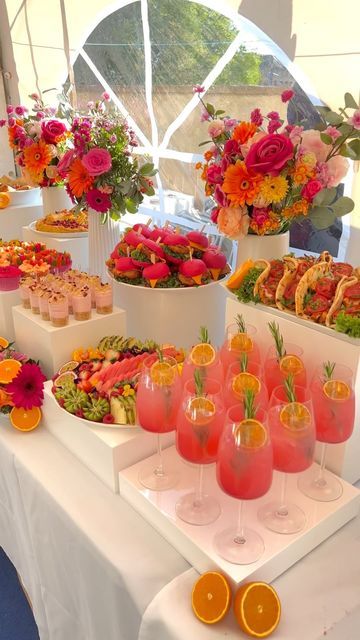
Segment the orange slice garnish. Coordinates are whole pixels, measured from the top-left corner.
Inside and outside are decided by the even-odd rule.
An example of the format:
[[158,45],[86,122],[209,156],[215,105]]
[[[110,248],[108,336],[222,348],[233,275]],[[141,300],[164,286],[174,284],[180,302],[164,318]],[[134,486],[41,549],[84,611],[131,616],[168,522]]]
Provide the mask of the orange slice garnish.
[[160,386],[170,386],[174,383],[176,373],[172,365],[168,362],[164,362],[156,361],[152,366],[150,370],[150,375],[152,382]]
[[10,205],[11,199],[9,194],[5,192],[1,192],[0,195],[0,209],[3,209]]
[[236,620],[244,633],[256,638],[265,638],[271,635],[275,630],[279,623],[281,615],[281,606],[279,598],[276,592],[272,586],[263,582],[251,582],[241,586],[237,591],[234,602],[234,612]]
[[190,355],[190,362],[196,366],[208,366],[212,364],[215,360],[216,354],[215,350],[213,346],[207,343],[199,343],[192,348]]
[[349,386],[344,382],[340,380],[335,380],[331,379],[326,382],[323,386],[323,391],[325,395],[329,398],[333,400],[345,400],[349,398],[351,394],[351,390]]
[[2,350],[7,348],[9,345],[9,341],[4,338],[0,336],[0,347]]
[[204,425],[210,422],[215,414],[216,410],[215,404],[209,399],[205,397],[199,396],[198,397],[192,398],[187,406],[185,414],[189,421],[196,425]]
[[303,362],[298,356],[294,355],[285,355],[280,361],[279,365],[280,367],[280,371],[286,376],[290,374],[295,375],[299,374],[304,368]]
[[242,398],[247,390],[251,390],[255,395],[259,393],[261,388],[261,384],[258,378],[252,374],[245,372],[241,372],[234,377],[232,381],[232,390],[237,397]]
[[297,431],[305,429],[311,424],[311,415],[309,411],[306,406],[301,403],[297,402],[291,402],[283,407],[280,413],[280,420],[283,425],[290,430]]
[[245,333],[239,333],[234,335],[231,339],[230,343],[230,347],[231,351],[244,352],[251,352],[253,349],[253,342],[251,338]]
[[233,427],[233,434],[237,447],[241,446],[247,448],[261,448],[267,441],[267,433],[262,423],[254,419],[245,419]]
[[21,431],[30,431],[34,429],[38,426],[41,419],[42,415],[41,411],[39,407],[32,407],[31,409],[27,409],[14,407],[10,413],[10,419],[12,426]]
[[234,274],[229,277],[226,284],[227,288],[231,289],[235,289],[239,288],[245,276],[251,267],[255,266],[253,260],[249,259],[242,264],[240,266],[234,273]]
[[205,573],[201,575],[194,585],[191,598],[192,608],[195,615],[202,622],[208,624],[215,624],[224,618],[230,607],[231,601],[231,590],[230,585],[227,579],[223,574],[214,571]]
[[12,359],[5,359],[0,362],[0,383],[7,384],[11,382],[17,375],[22,366],[21,363],[16,360]]

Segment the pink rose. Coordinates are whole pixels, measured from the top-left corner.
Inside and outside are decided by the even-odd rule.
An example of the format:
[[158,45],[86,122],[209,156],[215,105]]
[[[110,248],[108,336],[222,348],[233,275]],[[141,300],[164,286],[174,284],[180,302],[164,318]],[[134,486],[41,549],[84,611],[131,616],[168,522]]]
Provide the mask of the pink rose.
[[57,166],[58,172],[61,177],[65,177],[66,176],[73,161],[75,155],[75,151],[73,150],[69,150],[62,156]]
[[6,125],[6,121],[5,119],[1,119],[0,122],[0,128],[4,127]]
[[327,162],[328,176],[328,187],[337,187],[346,175],[349,167],[349,161],[345,157],[338,155],[331,157]]
[[[302,133],[304,129],[304,127],[303,126],[295,125],[296,126],[292,126],[290,131],[289,132],[289,137],[292,143],[295,145],[299,144],[301,140]],[[285,128],[288,129],[289,125]]]
[[322,141],[320,136],[320,132],[315,130],[310,129],[302,132],[301,137],[301,144],[302,148],[306,151],[310,151],[314,153],[318,161],[323,162],[325,161],[327,156],[331,149],[331,146],[326,144]]
[[232,139],[226,141],[224,147],[224,154],[227,155],[237,154],[239,151],[239,145],[237,141]]
[[210,115],[204,108],[201,113],[200,119],[200,123],[201,122],[209,121],[210,119]]
[[247,206],[243,207],[232,207],[220,208],[217,221],[219,231],[231,239],[241,239],[247,234],[250,220],[247,211]]
[[280,118],[280,117],[279,113],[275,111],[272,111],[267,114],[267,118],[271,119],[269,120],[274,120],[278,121]]
[[50,144],[56,144],[66,131],[67,130],[65,124],[57,120],[49,120],[41,122],[41,129],[42,135],[45,141]]
[[102,93],[101,97],[104,101],[109,102],[111,99],[111,97],[109,93],[105,91],[105,92]]
[[16,126],[16,122],[15,118],[11,117],[8,120],[8,125],[11,129],[12,128]]
[[285,103],[289,101],[294,95],[294,91],[290,90],[284,90],[281,95],[281,99],[283,103]]
[[206,173],[207,181],[211,184],[221,183],[222,181],[222,170],[220,166],[215,164],[209,166]]
[[338,137],[342,136],[341,135],[341,132],[335,127],[333,126],[329,126],[322,132],[330,136],[334,142]]
[[269,134],[274,133],[280,128],[282,124],[280,120],[271,119],[269,123],[268,122],[268,126],[267,128]]
[[301,192],[302,197],[306,199],[308,202],[312,202],[314,198],[323,188],[323,187],[322,183],[318,180],[310,180],[303,188]]
[[112,161],[110,153],[106,149],[100,148],[92,148],[88,153],[83,156],[82,161],[89,174],[93,176],[97,176],[105,173],[110,170],[112,165]]
[[292,143],[289,138],[281,134],[268,134],[258,141],[251,145],[245,160],[247,168],[261,174],[270,173],[275,176],[279,174],[288,161],[293,157],[294,148]]
[[225,129],[225,125],[222,119],[214,119],[210,124],[208,128],[208,132],[211,138],[216,138],[221,135],[224,131]]

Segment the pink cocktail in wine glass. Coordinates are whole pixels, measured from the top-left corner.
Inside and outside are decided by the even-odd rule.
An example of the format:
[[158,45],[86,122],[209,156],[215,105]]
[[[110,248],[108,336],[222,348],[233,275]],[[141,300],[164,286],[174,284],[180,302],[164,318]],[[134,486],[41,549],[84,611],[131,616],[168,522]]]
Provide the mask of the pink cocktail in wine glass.
[[260,350],[256,340],[257,331],[255,327],[247,323],[245,324],[241,315],[239,322],[231,324],[227,327],[225,339],[220,351],[220,358],[224,368],[224,372],[226,373],[233,362],[238,362],[242,355],[246,353],[249,363],[261,363]]
[[266,410],[268,405],[268,394],[266,386],[264,382],[262,369],[260,364],[254,362],[244,363],[244,358],[239,361],[231,363],[226,376],[224,391],[224,398],[226,409],[238,403],[243,403],[244,399],[244,394],[247,389],[253,390],[255,395],[255,405]]

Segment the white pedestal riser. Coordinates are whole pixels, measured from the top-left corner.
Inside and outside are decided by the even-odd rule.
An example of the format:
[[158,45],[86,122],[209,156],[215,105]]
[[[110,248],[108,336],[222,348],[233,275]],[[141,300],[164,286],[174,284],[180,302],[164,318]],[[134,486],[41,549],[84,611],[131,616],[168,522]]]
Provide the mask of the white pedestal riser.
[[81,348],[96,347],[101,338],[108,335],[126,335],[126,314],[122,309],[114,308],[113,313],[105,315],[97,314],[93,308],[91,319],[83,321],[76,321],[72,315],[69,316],[69,324],[64,327],[53,327],[51,322],[43,321],[39,315],[35,315],[31,311],[20,306],[15,306],[13,312],[14,328],[17,348],[27,354],[34,359],[39,360],[46,376],[50,378],[57,372],[61,365],[70,360],[74,349]]
[[[10,206],[0,211],[0,237],[4,240],[9,240],[16,239],[23,240],[22,231],[23,227],[28,225],[35,220],[42,217],[42,204],[28,204],[30,205],[14,206]],[[39,241],[39,237],[35,240]]]
[[19,289],[11,291],[0,291],[0,335],[10,341],[13,341],[15,337],[13,317],[12,314],[12,307],[20,304],[20,296]]

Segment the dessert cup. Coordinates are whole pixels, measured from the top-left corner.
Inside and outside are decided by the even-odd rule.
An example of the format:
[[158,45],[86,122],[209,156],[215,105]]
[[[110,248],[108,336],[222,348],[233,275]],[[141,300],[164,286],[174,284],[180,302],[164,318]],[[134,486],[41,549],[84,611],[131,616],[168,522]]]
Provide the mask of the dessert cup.
[[53,293],[48,299],[50,319],[54,327],[62,327],[67,325],[69,317],[68,308],[68,302],[67,297],[60,293]]
[[101,314],[105,314],[112,313],[113,309],[113,293],[111,285],[107,284],[99,283],[95,290],[96,313]]
[[38,285],[34,284],[29,287],[30,305],[31,310],[33,314],[38,314],[40,313],[39,306],[39,295],[40,289]]
[[72,294],[72,304],[74,316],[75,320],[80,321],[87,320],[91,318],[91,291],[89,286],[85,286],[80,289],[75,290]]
[[29,309],[31,308],[30,301],[30,292],[29,290],[30,286],[34,284],[34,280],[32,278],[28,277],[23,277],[20,281],[19,288],[21,301],[23,308]]
[[46,321],[50,321],[49,304],[49,298],[52,294],[51,290],[46,288],[42,288],[39,294],[39,307],[41,318]]

